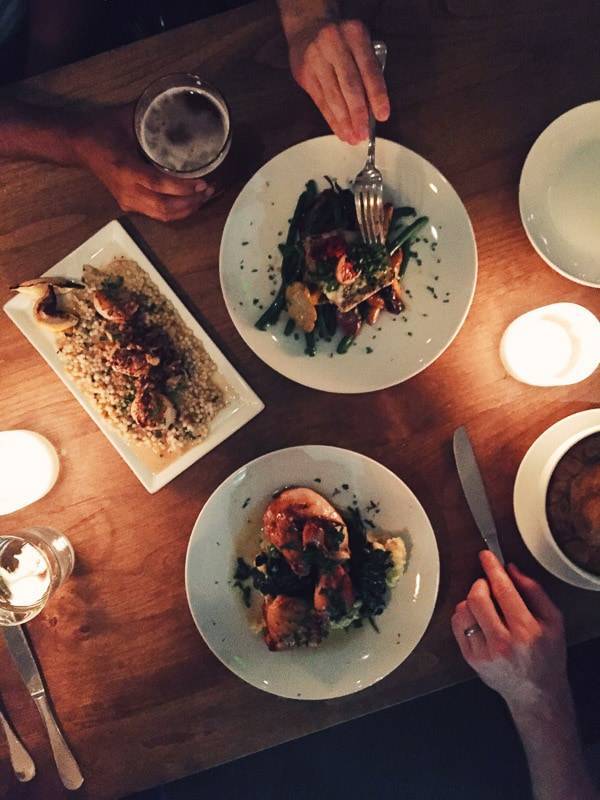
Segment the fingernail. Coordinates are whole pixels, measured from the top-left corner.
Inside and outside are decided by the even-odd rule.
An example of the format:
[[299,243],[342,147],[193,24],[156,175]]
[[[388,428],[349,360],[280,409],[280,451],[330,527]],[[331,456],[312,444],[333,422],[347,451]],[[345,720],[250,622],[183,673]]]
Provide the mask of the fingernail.
[[195,183],[195,192],[202,192],[206,190],[207,189],[207,185],[205,181],[201,180]]
[[376,112],[376,116],[379,121],[385,121],[389,118],[390,114],[390,106],[386,103],[382,103],[377,106]]

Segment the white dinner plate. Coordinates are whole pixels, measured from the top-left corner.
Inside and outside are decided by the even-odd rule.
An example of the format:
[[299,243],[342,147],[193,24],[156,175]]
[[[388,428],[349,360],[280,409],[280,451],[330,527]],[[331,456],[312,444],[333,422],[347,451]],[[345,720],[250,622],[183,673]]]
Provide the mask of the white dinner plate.
[[600,429],[600,409],[589,409],[569,416],[552,425],[537,438],[525,455],[518,470],[514,487],[513,500],[516,522],[524,542],[535,559],[554,576],[574,586],[585,589],[600,591],[600,581],[595,581],[573,566],[558,551],[558,546],[552,540],[545,518],[545,506],[548,480],[558,458],[579,439]]
[[[296,203],[308,180],[315,179],[320,190],[327,187],[324,175],[335,177],[345,188],[365,162],[366,146],[350,147],[331,135],[302,142],[274,157],[251,178],[235,201],[224,228],[220,254],[221,287],[229,313],[241,337],[265,363],[292,380],[309,387],[336,393],[358,393],[382,389],[400,383],[423,370],[442,354],[460,330],[473,300],[477,273],[477,252],[472,228],[467,212],[454,189],[436,168],[413,151],[391,141],[377,139],[377,163],[384,176],[384,198],[397,206],[412,205],[419,215],[427,215],[431,222],[419,235],[421,241],[415,245],[422,266],[412,259],[403,282],[409,293],[407,311],[400,317],[383,312],[374,328],[365,325],[353,347],[344,355],[336,354],[339,333],[330,344],[320,340],[315,358],[304,355],[304,337],[297,334],[287,337],[282,334],[288,316],[284,311],[278,324],[263,332],[253,327],[262,310],[268,307],[279,284],[280,255],[277,247],[285,238]],[[275,265],[277,282],[270,280],[269,265]]]
[[519,200],[522,223],[535,250],[556,271],[575,282],[594,287],[600,287],[600,100],[573,108],[552,122],[540,135],[529,152],[522,171],[519,190]]
[[[427,628],[435,606],[439,577],[439,555],[430,521],[416,497],[396,475],[378,463],[358,453],[330,446],[303,446],[271,452],[238,469],[215,490],[198,517],[189,542],[185,568],[187,597],[194,621],[210,649],[235,674],[257,688],[284,697],[298,699],[328,699],[353,693],[374,684],[400,665],[415,648]],[[371,502],[380,504],[380,514],[370,513],[379,530],[402,535],[408,547],[407,570],[391,593],[390,604],[377,619],[379,634],[367,624],[362,628],[333,632],[319,647],[277,652],[268,651],[261,635],[252,631],[239,591],[231,585],[237,554],[257,552],[262,514],[274,491],[286,485],[305,485],[323,493],[342,509],[352,504],[355,494],[359,509],[364,511]]]
[[211,422],[208,436],[198,444],[163,465],[147,448],[126,442],[116,429],[102,416],[70,377],[56,353],[55,336],[35,322],[32,313],[32,298],[19,293],[5,304],[4,309],[7,314],[68,388],[150,493],[157,491],[244,425],[264,408],[263,403],[220,351],[129,235],[117,221],[111,221],[74,251],[48,270],[44,275],[58,275],[77,280],[81,279],[83,265],[88,263],[100,269],[116,257],[132,259],[145,271],[164,297],[170,301],[183,321],[199,340],[216,365],[220,376],[219,381],[229,399],[228,403]]

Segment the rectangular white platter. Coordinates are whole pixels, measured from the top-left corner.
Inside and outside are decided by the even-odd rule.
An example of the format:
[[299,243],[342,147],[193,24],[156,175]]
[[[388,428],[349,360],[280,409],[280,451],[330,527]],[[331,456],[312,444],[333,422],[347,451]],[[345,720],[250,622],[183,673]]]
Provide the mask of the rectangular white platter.
[[[70,377],[57,354],[54,334],[36,324],[32,314],[32,297],[18,294],[4,305],[4,311],[46,361],[78,401],[149,492],[153,494],[247,423],[264,408],[264,404],[226,358],[162,277],[142,251],[117,221],[113,220],[43,275],[59,275],[77,280],[81,278],[83,265],[88,263],[100,269],[116,257],[132,259],[145,271],[164,297],[169,300],[183,321],[200,341],[216,365],[220,377],[219,384],[225,386],[228,403],[213,420],[207,437],[196,445],[173,457],[167,457],[165,465],[145,446],[128,443],[112,425],[103,417]],[[36,275],[23,276],[31,279]]]

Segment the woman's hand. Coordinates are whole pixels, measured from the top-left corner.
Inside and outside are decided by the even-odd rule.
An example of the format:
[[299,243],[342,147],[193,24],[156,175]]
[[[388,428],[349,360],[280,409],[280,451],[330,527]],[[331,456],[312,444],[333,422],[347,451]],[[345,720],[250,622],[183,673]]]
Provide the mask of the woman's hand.
[[164,174],[144,159],[138,147],[133,128],[133,105],[127,105],[94,112],[94,116],[83,114],[74,128],[73,139],[79,163],[88,168],[106,187],[113,195],[123,211],[137,212],[164,222],[182,219],[192,214],[212,196],[214,189],[201,179],[180,179]]
[[379,63],[374,53],[370,36],[365,26],[358,20],[337,21],[328,19],[310,19],[301,24],[297,21],[286,26],[284,19],[288,41],[291,70],[297,82],[310,95],[334,133],[341,139],[351,144],[356,144],[368,137],[368,103],[377,121],[384,121],[389,117],[390,107],[386,86]]
[[[457,605],[452,621],[452,629],[464,658],[486,684],[499,693],[511,707],[527,707],[549,699],[553,701],[569,695],[566,671],[566,650],[562,615],[539,584],[525,575],[513,565],[509,565],[507,573],[490,550],[480,552],[480,560],[486,576],[474,583],[466,599]],[[481,629],[467,638],[464,631],[476,625]]]

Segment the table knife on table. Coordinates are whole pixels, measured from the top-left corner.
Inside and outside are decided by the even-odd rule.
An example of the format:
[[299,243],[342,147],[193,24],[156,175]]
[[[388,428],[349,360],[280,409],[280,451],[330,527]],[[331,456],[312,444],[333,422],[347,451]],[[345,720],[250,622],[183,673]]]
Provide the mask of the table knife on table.
[[453,447],[456,464],[462,488],[472,515],[487,546],[497,557],[501,564],[505,563],[498,539],[498,535],[482,478],[466,428],[461,426],[454,432]]
[[58,772],[63,784],[67,789],[74,790],[79,788],[84,781],[78,765],[63,737],[46,698],[46,692],[43,682],[28,641],[21,626],[7,626],[2,629],[5,642],[12,658],[30,695],[34,701],[47,730],[51,747]]

